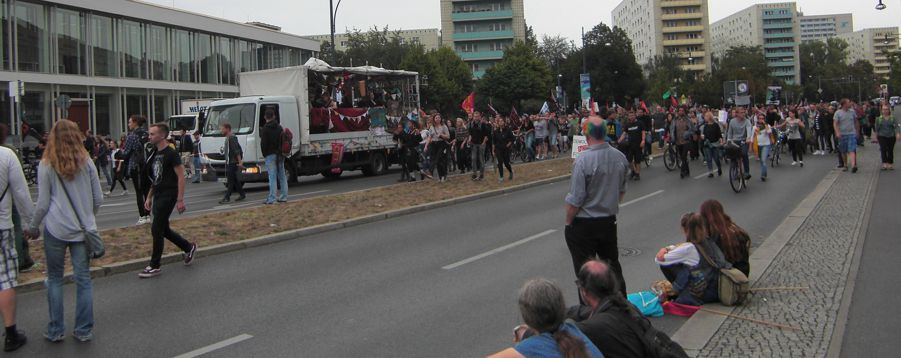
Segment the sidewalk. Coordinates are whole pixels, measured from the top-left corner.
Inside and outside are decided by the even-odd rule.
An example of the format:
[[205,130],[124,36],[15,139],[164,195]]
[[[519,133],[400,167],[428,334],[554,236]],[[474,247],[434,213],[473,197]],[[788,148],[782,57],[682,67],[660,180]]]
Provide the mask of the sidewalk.
[[859,153],[860,171],[856,174],[834,170],[828,174],[818,186],[751,256],[751,287],[810,287],[802,290],[762,291],[752,294],[743,306],[732,308],[708,304],[709,308],[739,316],[798,328],[798,330],[784,329],[699,311],[672,337],[684,346],[690,355],[701,357],[821,357],[839,354],[850,301],[850,292],[853,292],[862,241],[865,236],[879,172],[878,148],[868,146]]

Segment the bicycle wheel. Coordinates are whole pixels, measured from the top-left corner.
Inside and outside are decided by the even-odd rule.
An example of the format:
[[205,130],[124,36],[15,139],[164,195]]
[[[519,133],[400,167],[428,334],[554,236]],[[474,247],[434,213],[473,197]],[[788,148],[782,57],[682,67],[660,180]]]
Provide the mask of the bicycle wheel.
[[733,161],[730,166],[730,175],[729,173],[730,184],[734,192],[739,193],[743,188],[743,183],[744,179],[741,174],[740,170],[739,165]]
[[678,157],[672,147],[668,146],[663,156],[665,168],[669,171],[674,171],[678,166]]

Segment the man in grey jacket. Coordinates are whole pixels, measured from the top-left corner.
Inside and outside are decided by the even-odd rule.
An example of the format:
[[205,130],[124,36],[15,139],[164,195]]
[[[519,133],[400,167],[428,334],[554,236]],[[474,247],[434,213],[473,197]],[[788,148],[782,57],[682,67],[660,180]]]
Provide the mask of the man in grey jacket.
[[[740,106],[736,111],[736,117],[731,119],[728,124],[726,132],[726,140],[740,146],[742,155],[742,162],[744,169],[746,181],[751,178],[750,172],[749,155],[749,146],[752,141],[753,131],[753,125],[750,120],[746,119],[746,109]],[[761,158],[761,160],[766,160],[766,158]]]
[[12,212],[13,203],[15,203],[23,222],[30,222],[33,216],[34,204],[30,196],[28,186],[19,160],[15,152],[0,145],[0,201],[0,254],[0,260],[3,264],[0,270],[0,310],[5,328],[5,340],[4,351],[8,352],[16,350],[26,343],[26,336],[16,328],[16,313],[15,288],[17,284],[18,264],[13,233]]

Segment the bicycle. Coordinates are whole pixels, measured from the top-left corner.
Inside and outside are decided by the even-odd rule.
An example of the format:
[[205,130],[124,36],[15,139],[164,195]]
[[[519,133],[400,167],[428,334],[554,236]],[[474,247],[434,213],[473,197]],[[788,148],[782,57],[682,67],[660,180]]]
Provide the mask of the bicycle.
[[668,171],[672,171],[682,166],[681,159],[678,154],[676,150],[675,146],[672,142],[668,142],[664,149],[663,158],[665,167]]
[[[777,139],[769,158],[771,167],[775,168],[780,164],[781,160],[781,155],[785,149],[785,144],[787,140],[787,136],[785,131],[777,131]],[[760,158],[760,160],[767,160],[767,158]]]
[[739,193],[747,188],[748,184],[746,179],[746,175],[742,161],[742,153],[741,146],[730,140],[724,148],[726,158],[730,161],[729,176],[730,185],[735,193]]
[[528,159],[528,152],[525,144],[524,135],[517,135],[511,151],[511,160],[519,159],[519,162],[526,163]]

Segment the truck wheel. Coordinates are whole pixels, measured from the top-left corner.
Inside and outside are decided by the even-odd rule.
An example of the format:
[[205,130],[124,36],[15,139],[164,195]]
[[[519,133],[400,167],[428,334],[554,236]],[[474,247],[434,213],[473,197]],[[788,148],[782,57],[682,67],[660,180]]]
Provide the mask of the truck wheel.
[[290,162],[286,162],[284,167],[285,167],[286,176],[288,184],[293,184],[298,182],[298,177],[296,168],[294,163]]
[[343,171],[344,170],[338,171],[340,172],[335,173],[328,169],[329,170],[322,171],[321,174],[325,177],[329,179],[337,179],[342,175]]
[[371,154],[370,162],[368,165],[363,167],[362,170],[363,174],[367,176],[376,176],[384,174],[387,170],[387,162],[384,154],[379,152]]

